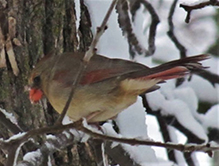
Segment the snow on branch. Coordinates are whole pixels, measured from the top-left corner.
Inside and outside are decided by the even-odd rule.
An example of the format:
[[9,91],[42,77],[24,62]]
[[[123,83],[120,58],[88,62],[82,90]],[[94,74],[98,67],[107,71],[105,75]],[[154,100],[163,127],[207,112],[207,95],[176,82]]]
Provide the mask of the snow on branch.
[[[216,151],[219,150],[219,146],[216,146],[209,143],[207,144],[199,144],[201,145],[193,144],[188,144],[186,145],[180,144],[166,143],[158,142],[150,140],[141,140],[135,139],[121,138],[110,136],[104,135],[93,131],[89,129],[84,126],[82,120],[81,123],[82,125],[78,125],[77,128],[78,130],[82,131],[91,136],[105,140],[128,144],[133,145],[143,145],[160,147],[177,150],[179,151],[186,152],[190,152],[199,151],[203,152],[208,153],[209,156],[212,156],[212,151]],[[78,121],[79,123],[80,124],[80,121]]]
[[[20,134],[16,138],[14,137],[7,140],[0,140],[0,147],[8,153],[8,158],[6,166],[13,165],[16,161],[16,157],[21,146],[30,139],[36,136],[45,134],[50,133],[59,133],[73,128],[84,132],[96,138],[111,141],[133,145],[140,145],[155,146],[187,152],[200,151],[205,152],[212,156],[212,151],[219,150],[219,147],[211,144],[203,144],[199,145],[195,144],[190,144],[186,145],[178,144],[167,143],[157,142],[150,140],[142,140],[121,138],[104,135],[93,131],[85,127],[81,121],[72,124],[64,125],[61,124],[62,120],[66,113],[74,94],[74,90],[80,80],[82,75],[86,68],[87,64],[92,56],[95,54],[95,48],[101,36],[104,32],[106,28],[106,25],[110,15],[116,4],[117,0],[113,0],[113,1],[101,25],[97,30],[97,32],[89,49],[86,53],[84,58],[84,62],[79,70],[78,75],[76,81],[72,84],[72,88],[67,102],[59,119],[57,124],[53,126],[36,129]],[[57,134],[55,139],[48,138],[44,145],[34,152],[31,160],[37,159],[40,155],[45,157],[57,150],[74,142],[75,140],[75,135],[71,132],[68,136],[65,132],[60,134]],[[154,53],[155,49],[155,41],[156,29],[159,19],[154,9],[150,3],[144,0],[135,1],[131,1],[133,6],[129,5],[134,8],[135,5],[137,11],[137,9],[141,4],[145,6],[151,14],[152,20],[148,41],[149,45],[146,55],[150,55]],[[175,0],[171,8],[169,16],[169,23],[170,29],[169,33],[176,39],[174,43],[176,44],[177,48],[181,51],[181,57],[186,56],[186,50],[178,47],[183,46],[178,42],[177,46],[177,40],[174,34],[174,26],[172,22],[173,13],[176,6],[176,0]],[[121,7],[119,12],[124,14],[126,16],[121,19],[128,19],[124,26],[131,25],[131,21],[128,15],[129,10],[127,1],[121,0],[118,2],[125,2],[117,7]],[[141,50],[139,44],[135,35],[130,30],[126,29],[128,35],[129,32],[131,42],[135,49],[139,51]],[[205,70],[202,75],[202,77],[209,80],[212,84],[219,83],[219,76],[215,75],[212,81],[212,75]],[[31,162],[26,155],[25,161],[21,162],[21,166],[27,163],[27,162],[32,163]],[[13,131],[17,133],[20,132],[19,128],[15,129],[13,124],[12,127]],[[135,13],[136,10],[131,10],[131,13]],[[4,124],[8,124],[7,120]],[[2,114],[0,111],[0,117]],[[9,127],[11,124],[9,122]],[[29,153],[30,157],[32,155]]]
[[65,130],[72,128],[74,128],[77,123],[73,123],[75,124],[63,125],[55,125],[51,127],[47,127],[36,129],[31,130],[25,133],[20,133],[12,137],[7,140],[0,140],[0,148],[8,152],[8,156],[6,166],[10,166],[15,164],[13,163],[16,163],[16,157],[18,153],[17,152],[21,146],[22,145],[29,140],[29,139],[39,135],[41,135],[49,133],[59,133]]
[[11,114],[5,111],[4,109],[0,108],[0,115],[1,123],[13,133],[17,133],[21,132],[21,129],[17,126],[17,122],[14,116]]
[[[175,128],[183,133],[187,138],[187,142],[192,143],[200,144],[206,142],[208,139],[201,124],[191,115],[189,108],[184,102],[179,100],[179,99],[166,100],[159,103],[163,103],[159,106],[158,110],[156,110],[151,101],[152,99],[153,101],[154,97],[149,95],[145,96],[146,95],[142,95],[142,100],[143,104],[147,111],[147,113],[156,116],[164,138],[165,142],[169,141],[173,141],[170,139],[169,132],[167,126],[168,125],[175,127]],[[186,119],[186,121],[185,121],[181,119]],[[167,137],[169,137],[169,140],[167,140]],[[192,92],[191,95],[192,97]]]
[[[102,140],[112,141],[120,143],[124,143],[132,145],[141,145],[154,146],[172,149],[184,152],[188,152],[201,151],[209,154],[209,156],[212,156],[212,151],[214,151],[219,150],[219,146],[215,146],[211,144],[199,144],[201,145],[193,144],[189,144],[185,145],[181,144],[166,143],[158,142],[150,140],[143,140],[133,139],[121,138],[110,136],[109,136],[95,132],[88,128],[84,126],[84,122],[81,120],[74,123],[63,125],[62,124],[49,127],[40,128],[38,129],[34,129],[25,133],[19,134],[19,135],[8,140],[0,140],[0,145],[1,149],[8,151],[8,159],[6,165],[7,166],[14,165],[12,164],[16,163],[16,158],[17,152],[21,146],[22,145],[31,138],[32,138],[39,135],[50,133],[59,133],[65,131],[63,130],[76,129],[85,133],[95,138],[104,139]],[[44,152],[47,152],[51,150],[51,147],[54,151],[58,146],[59,148],[59,140],[53,140],[54,142],[49,141],[51,146],[46,147],[49,149]],[[69,141],[70,140],[65,138],[68,136],[64,136],[64,140],[67,140],[68,143]],[[74,138],[71,134],[70,138]]]
[[129,166],[141,166],[132,159],[128,153],[127,155],[127,153],[124,149],[121,144],[113,147],[112,149],[113,143],[114,142],[107,141],[105,144],[105,150],[107,155],[111,158],[117,163],[122,166],[122,165]]
[[53,135],[48,135],[47,138],[46,142],[40,148],[35,151],[30,152],[25,154],[25,155],[22,162],[21,160],[17,166],[26,166],[28,163],[28,166],[38,166],[45,165],[45,163],[48,163],[48,157],[52,154],[58,150],[60,150],[67,147],[67,146],[79,141],[78,137],[74,131],[74,133],[70,130],[66,131],[65,131],[59,134]]
[[185,21],[187,23],[189,23],[190,19],[191,12],[194,10],[201,9],[207,6],[219,6],[219,1],[215,0],[209,0],[209,1],[197,3],[192,5],[180,4],[180,8],[181,6],[187,13],[187,15]]

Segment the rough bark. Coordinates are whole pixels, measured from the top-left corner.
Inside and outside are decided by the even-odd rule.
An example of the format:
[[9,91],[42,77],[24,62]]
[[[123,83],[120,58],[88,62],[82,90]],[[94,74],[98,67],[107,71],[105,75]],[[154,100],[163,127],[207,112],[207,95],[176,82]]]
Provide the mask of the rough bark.
[[[59,52],[66,51],[75,51],[79,45],[80,50],[86,50],[92,39],[90,28],[89,15],[86,7],[81,0],[81,23],[78,31],[76,28],[76,17],[74,0],[47,0],[43,1],[39,0],[8,0],[6,1],[0,1],[0,85],[0,107],[6,110],[14,115],[21,130],[26,131],[31,129],[53,124],[57,115],[49,105],[48,105],[44,111],[40,105],[32,105],[29,101],[27,88],[28,80],[28,76],[35,63],[44,55],[56,48]],[[58,152],[53,155],[53,161],[54,165],[69,165],[67,166],[90,165],[88,164],[84,164],[81,159],[88,155],[85,145],[82,146],[72,145],[62,152]],[[0,137],[6,139],[12,135],[18,133],[20,129],[10,131],[10,126],[0,120]],[[0,165],[5,164],[6,157],[3,151],[0,150]],[[34,149],[34,145],[27,147],[25,152]],[[80,42],[76,36],[78,32],[80,39]],[[11,58],[15,59],[14,63],[11,62]],[[42,142],[43,138],[39,138],[39,142]],[[18,67],[16,71],[16,66]]]

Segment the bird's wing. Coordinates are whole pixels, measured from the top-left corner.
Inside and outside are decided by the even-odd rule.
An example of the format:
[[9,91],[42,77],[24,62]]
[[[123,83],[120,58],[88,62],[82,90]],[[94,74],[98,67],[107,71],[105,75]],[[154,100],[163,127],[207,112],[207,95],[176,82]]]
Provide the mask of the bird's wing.
[[[146,67],[146,66],[136,63],[129,61],[118,59],[112,59],[98,55],[95,55],[91,60],[88,65],[80,81],[80,85],[84,85],[91,84],[103,81],[112,78],[118,77],[118,78],[125,75],[129,75],[131,73],[141,71],[149,68]],[[56,71],[53,77],[53,80],[59,82],[63,84],[63,86],[71,86],[73,82],[76,78],[76,75],[78,75],[79,69],[78,70],[79,66],[77,63],[78,68],[74,68],[73,65],[76,63],[73,58],[65,58],[66,64],[66,66],[70,66],[70,68],[65,67]],[[76,62],[78,63],[82,63],[82,61],[80,62]],[[67,65],[68,62],[68,64],[73,64],[71,65]],[[57,65],[62,66],[64,65],[61,65],[57,64]]]

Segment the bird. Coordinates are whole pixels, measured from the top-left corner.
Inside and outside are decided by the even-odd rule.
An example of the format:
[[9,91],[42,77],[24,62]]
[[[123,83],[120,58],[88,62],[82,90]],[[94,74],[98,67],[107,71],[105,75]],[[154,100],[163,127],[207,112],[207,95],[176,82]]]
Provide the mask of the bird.
[[162,83],[169,79],[180,78],[204,68],[200,61],[208,59],[208,55],[204,54],[183,58],[165,63],[151,68],[139,63],[127,60],[111,58],[101,55],[95,53],[88,63],[80,78],[78,76],[81,66],[85,64],[83,58],[86,52],[65,52],[57,55],[52,53],[42,58],[32,70],[28,81],[30,89],[29,94],[29,98],[32,103],[38,103],[42,98],[46,97],[53,107],[58,113],[61,113],[69,97],[73,82],[79,79],[70,104],[67,111],[67,115],[72,121],[77,121],[85,117],[88,123],[93,123],[106,121],[110,119],[114,119],[119,113],[136,102],[138,96],[158,89],[159,87],[159,83]]

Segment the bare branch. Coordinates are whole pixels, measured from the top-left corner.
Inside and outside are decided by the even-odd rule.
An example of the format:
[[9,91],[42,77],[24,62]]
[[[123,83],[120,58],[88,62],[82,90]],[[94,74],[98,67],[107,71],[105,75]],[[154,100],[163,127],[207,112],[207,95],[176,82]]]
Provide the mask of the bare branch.
[[216,85],[214,84],[219,84],[219,75],[213,73],[209,71],[201,69],[202,70],[195,73],[195,74],[207,80],[214,86]]
[[160,21],[158,16],[155,10],[151,4],[147,1],[145,0],[141,0],[141,2],[145,7],[146,8],[147,8],[151,16],[151,20],[152,20],[150,27],[149,33],[148,44],[149,42],[148,50],[146,54],[147,55],[152,55],[155,51],[156,47],[155,46],[155,39],[157,26]]
[[194,10],[201,9],[207,6],[219,6],[219,2],[216,0],[210,0],[205,2],[201,2],[199,3],[194,5],[190,5],[180,4],[180,8],[181,6],[186,12],[187,10],[187,15],[185,21],[187,23],[189,23],[190,19],[191,12]]
[[173,42],[179,51],[180,53],[180,57],[182,58],[186,57],[186,48],[181,44],[177,38],[174,33],[174,27],[173,20],[172,22],[174,12],[176,7],[176,5],[178,1],[179,0],[174,0],[174,1],[171,7],[168,18],[169,30],[167,33],[170,38]]
[[136,52],[139,54],[141,54],[146,51],[140,44],[135,34],[133,31],[131,20],[129,14],[129,8],[127,0],[119,0],[116,7],[116,10],[118,14],[118,22],[120,27],[122,31],[124,36],[126,36],[128,41],[129,47],[129,51],[132,57],[134,57]]
[[185,145],[181,144],[165,143],[152,141],[153,140],[143,140],[131,139],[114,137],[101,134],[94,132],[87,128],[82,125],[77,129],[81,131],[82,131],[91,136],[105,140],[108,140],[116,142],[129,144],[132,145],[143,145],[160,147],[177,150],[179,151],[186,152],[190,152],[199,151],[208,153],[211,157],[212,153],[212,151],[216,151],[219,150],[219,146],[212,146],[209,144],[202,144],[198,145],[194,144],[189,144]]
[[145,56],[149,56],[154,54],[156,48],[155,45],[155,38],[156,34],[157,26],[160,21],[158,16],[155,10],[151,4],[148,1],[144,0],[136,0],[134,1],[130,1],[130,10],[134,19],[134,16],[137,10],[140,6],[142,4],[149,12],[151,16],[151,23],[149,31],[148,42],[148,46],[147,50],[144,50],[145,54]]
[[89,46],[89,50],[86,53],[84,57],[84,61],[87,62],[89,62],[90,58],[94,55],[95,51],[95,48],[99,40],[99,39],[106,29],[106,25],[111,14],[117,2],[117,0],[113,0],[109,9],[108,8],[108,12],[106,14],[105,18],[104,18],[102,23],[100,27],[97,28],[97,31],[92,42],[90,48]]
[[[174,25],[172,20],[173,18],[173,16],[178,0],[174,0],[174,1],[171,7],[168,18],[169,27],[169,31],[167,33],[170,38],[173,42],[179,51],[180,53],[180,57],[182,58],[186,57],[186,49],[179,41],[175,35],[174,30]],[[219,76],[208,71],[201,69],[196,72],[193,73],[197,75],[198,75],[207,80],[214,86],[217,83],[219,83]],[[201,6],[202,7],[204,7],[204,4],[206,4],[206,2],[196,5],[192,6],[180,5],[181,7],[186,6],[186,11],[187,7],[192,10],[193,10],[193,6],[196,9]],[[213,2],[211,1],[207,2],[212,4],[210,5],[215,5],[219,4],[219,2],[213,0]],[[177,80],[177,85],[182,83],[185,80],[182,78]]]

